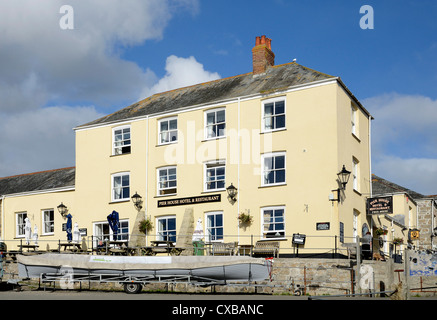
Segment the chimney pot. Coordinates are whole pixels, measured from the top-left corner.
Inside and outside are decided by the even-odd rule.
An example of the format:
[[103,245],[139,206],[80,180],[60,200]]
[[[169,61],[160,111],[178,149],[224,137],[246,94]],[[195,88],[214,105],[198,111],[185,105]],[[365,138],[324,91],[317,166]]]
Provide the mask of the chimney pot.
[[258,36],[256,37],[255,46],[252,50],[253,58],[253,75],[264,73],[266,72],[268,67],[274,66],[274,60],[275,56],[271,49],[271,39],[264,35],[260,37]]

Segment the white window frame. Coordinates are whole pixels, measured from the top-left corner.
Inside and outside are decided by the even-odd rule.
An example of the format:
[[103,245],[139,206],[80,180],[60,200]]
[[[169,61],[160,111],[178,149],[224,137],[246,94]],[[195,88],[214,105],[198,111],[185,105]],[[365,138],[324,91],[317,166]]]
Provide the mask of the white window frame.
[[[224,240],[224,216],[223,211],[211,211],[205,213],[205,240],[207,243],[216,242],[223,242]],[[218,216],[221,215],[221,220],[222,224],[221,226],[217,226],[217,216]],[[214,220],[214,226],[210,226],[207,224],[211,221],[210,219],[211,216]],[[218,230],[221,229],[221,234],[217,235],[217,230]],[[209,231],[214,230],[214,234],[213,234]]]
[[[262,101],[262,113],[261,111],[262,117],[261,132],[271,132],[285,130],[286,128],[286,98],[284,97],[276,97],[278,98],[274,98]],[[277,102],[283,102],[284,104],[284,112],[282,113],[275,114],[275,106]],[[266,115],[265,109],[267,104],[273,104],[273,111],[272,115]],[[277,127],[276,124],[276,120],[281,116],[285,117],[284,118],[284,126],[282,127]],[[269,128],[266,125],[268,119],[271,119],[272,124],[271,126],[273,127]]]
[[[359,222],[358,224],[360,212],[358,210],[354,209],[353,210],[353,242],[356,243],[356,239],[359,234],[357,233],[359,232],[358,228]],[[365,235],[366,234],[361,235],[364,237]]]
[[[54,209],[43,209],[41,212],[42,216],[42,220],[41,218],[42,224],[42,235],[53,235],[54,233]],[[46,214],[52,215],[53,216],[53,220],[49,219],[46,219]]]
[[[285,220],[286,215],[286,211],[285,206],[270,206],[266,207],[262,207],[261,210],[261,237],[263,240],[280,239],[285,239],[286,235],[286,231],[285,233],[286,227],[286,218]],[[278,210],[282,210],[282,222],[278,221],[274,221],[276,220],[275,218],[272,224],[270,221],[266,221],[265,216],[265,212],[268,211],[272,211],[273,213],[273,217],[275,217],[275,211],[280,211]],[[272,233],[274,232],[279,233],[279,232],[283,233],[276,236],[267,236],[268,233]],[[270,228],[270,224],[271,225],[275,226],[273,230],[265,230],[266,226],[266,223],[268,223],[268,228]],[[278,226],[282,223],[283,227],[282,229],[278,227],[276,230],[276,228],[277,224]]]
[[[165,166],[167,167],[163,167],[157,168],[156,174],[157,180],[157,196],[164,196],[173,195],[177,194],[177,167],[175,166]],[[160,172],[165,170],[166,171],[166,175],[167,179],[161,181],[160,179],[161,175]],[[175,184],[174,186],[168,187],[161,187],[162,183],[166,183],[168,184],[170,182],[174,182]],[[171,170],[173,169],[175,170],[174,179],[170,179],[170,176],[174,176],[171,174],[169,174],[169,170]],[[174,189],[174,192],[171,191]]]
[[[178,117],[168,117],[166,118],[160,119],[158,122],[158,145],[163,145],[167,144],[176,143],[178,140]],[[176,129],[170,129],[170,122],[176,120]],[[163,131],[162,129],[161,131],[161,126],[163,122],[167,122],[167,130]],[[164,136],[167,136],[167,139],[162,140]],[[175,137],[175,140],[171,140],[172,137]]]
[[[98,222],[93,222],[93,247],[97,247],[100,241],[101,241],[103,245],[107,241],[111,241],[113,238],[113,232],[110,226],[108,221],[102,221]],[[119,221],[120,225],[118,234],[118,238],[122,240],[129,240],[129,219],[121,219]],[[124,228],[126,232],[122,232]],[[99,231],[103,231],[102,233]]]
[[[130,176],[130,172],[118,172],[120,173],[115,173],[111,175],[111,201],[114,202],[129,201],[130,199],[130,187],[131,181]],[[123,185],[123,178],[124,176],[128,176],[129,180],[129,184],[124,186]],[[121,186],[115,186],[115,178],[117,178],[120,177],[121,179]],[[127,197],[123,197],[124,192],[122,191],[127,188],[128,188],[128,195]],[[117,189],[121,191],[120,198],[117,198],[116,195]]]
[[[158,242],[159,241],[171,241],[176,242],[177,238],[177,224],[176,215],[166,215],[168,216],[164,216],[156,217],[157,235]],[[168,226],[168,221],[169,219],[175,219],[174,226],[175,224],[174,229],[169,229]],[[162,224],[159,222],[162,220],[166,220],[166,229],[162,229]],[[171,233],[170,235],[168,234]]]
[[[221,138],[226,137],[226,110],[225,106],[220,108],[216,108],[207,110],[204,111],[204,134],[205,140],[213,140]],[[208,114],[212,114],[210,113],[215,113],[215,122],[211,124],[208,124]],[[224,121],[220,122],[217,122],[217,113],[223,111],[224,111]],[[216,127],[216,135],[210,135],[210,132],[214,132],[209,129],[211,126],[212,128]],[[224,129],[222,130],[218,130],[217,126],[221,126],[219,125],[224,125]]]
[[358,108],[353,104],[351,104],[351,130],[352,134],[358,137]]
[[353,163],[352,167],[353,167],[352,171],[353,181],[353,188],[354,190],[359,192],[360,187],[359,180],[359,160],[354,157],[352,163]]
[[[129,240],[129,220],[127,219],[120,219],[119,222],[119,228],[117,238],[118,241],[125,241]],[[111,237],[112,239],[112,234],[113,232],[111,228],[110,233],[111,233]]]
[[[27,216],[28,218],[27,211],[23,211],[21,212],[16,212],[16,237],[19,238],[24,238],[25,236],[25,220]],[[19,216],[22,216],[21,221],[20,220]]]
[[[287,168],[286,161],[286,153],[284,152],[273,152],[275,153],[271,153],[263,154],[261,157],[261,186],[277,186],[286,184],[286,175],[287,171],[286,166]],[[268,158],[273,158],[273,164],[275,164],[275,158],[277,157],[281,157],[283,156],[284,158],[284,168],[277,168],[275,167],[271,169],[273,170],[267,170],[265,164],[265,160]],[[267,171],[271,172],[275,172],[280,170],[284,170],[284,181],[278,182],[276,182],[276,175],[275,178],[275,182],[271,183],[266,183]]]
[[[223,160],[218,160],[216,161],[209,161],[205,163],[204,164],[204,192],[217,191],[221,191],[226,189],[226,168],[225,161]],[[217,179],[217,170],[218,168],[222,168],[224,170],[224,174],[219,176],[223,176],[223,179]],[[216,172],[215,173],[214,177],[216,178],[212,180],[210,177],[212,177],[212,176],[208,174],[212,171]],[[219,182],[220,181],[224,182],[223,183],[223,187],[217,187],[217,182]],[[208,186],[212,186],[215,182],[216,188],[208,188]]]
[[[112,130],[112,155],[118,155],[127,154],[131,153],[131,138],[132,140],[131,131],[131,126],[129,125],[123,125],[125,126],[114,127]],[[116,131],[118,131],[121,130],[121,134],[122,136],[121,140],[116,140]],[[129,139],[125,139],[125,134],[124,130],[127,130],[125,129],[129,129]],[[123,152],[123,149],[129,147],[128,151]],[[116,146],[116,144],[121,144],[120,146]]]

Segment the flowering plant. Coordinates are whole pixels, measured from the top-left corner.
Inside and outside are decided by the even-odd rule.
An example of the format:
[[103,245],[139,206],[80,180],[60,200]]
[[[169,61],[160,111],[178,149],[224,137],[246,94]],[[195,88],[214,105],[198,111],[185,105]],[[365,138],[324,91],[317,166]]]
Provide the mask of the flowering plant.
[[402,244],[403,243],[403,239],[399,237],[395,238],[393,240],[394,245],[395,244]]
[[144,219],[139,222],[139,228],[140,232],[144,233],[145,234],[153,228],[153,224],[151,220],[149,219]]
[[253,219],[253,217],[248,214],[242,212],[238,217],[239,220],[241,224],[248,224],[252,223]]

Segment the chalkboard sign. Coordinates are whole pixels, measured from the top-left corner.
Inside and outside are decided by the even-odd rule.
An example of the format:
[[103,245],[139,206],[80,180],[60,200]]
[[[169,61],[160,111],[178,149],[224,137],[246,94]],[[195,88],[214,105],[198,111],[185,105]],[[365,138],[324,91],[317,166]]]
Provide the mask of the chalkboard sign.
[[307,235],[301,234],[293,234],[293,237],[292,242],[295,244],[303,245],[305,244],[306,236]]

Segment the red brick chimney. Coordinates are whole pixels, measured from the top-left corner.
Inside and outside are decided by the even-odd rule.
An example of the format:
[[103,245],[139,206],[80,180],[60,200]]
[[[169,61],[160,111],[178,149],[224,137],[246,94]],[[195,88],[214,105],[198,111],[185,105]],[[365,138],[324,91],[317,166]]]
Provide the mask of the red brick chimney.
[[271,40],[264,35],[260,37],[256,37],[256,41],[255,46],[252,50],[253,58],[253,73],[254,75],[258,74],[265,73],[268,67],[274,66],[274,60],[275,56],[271,49]]

